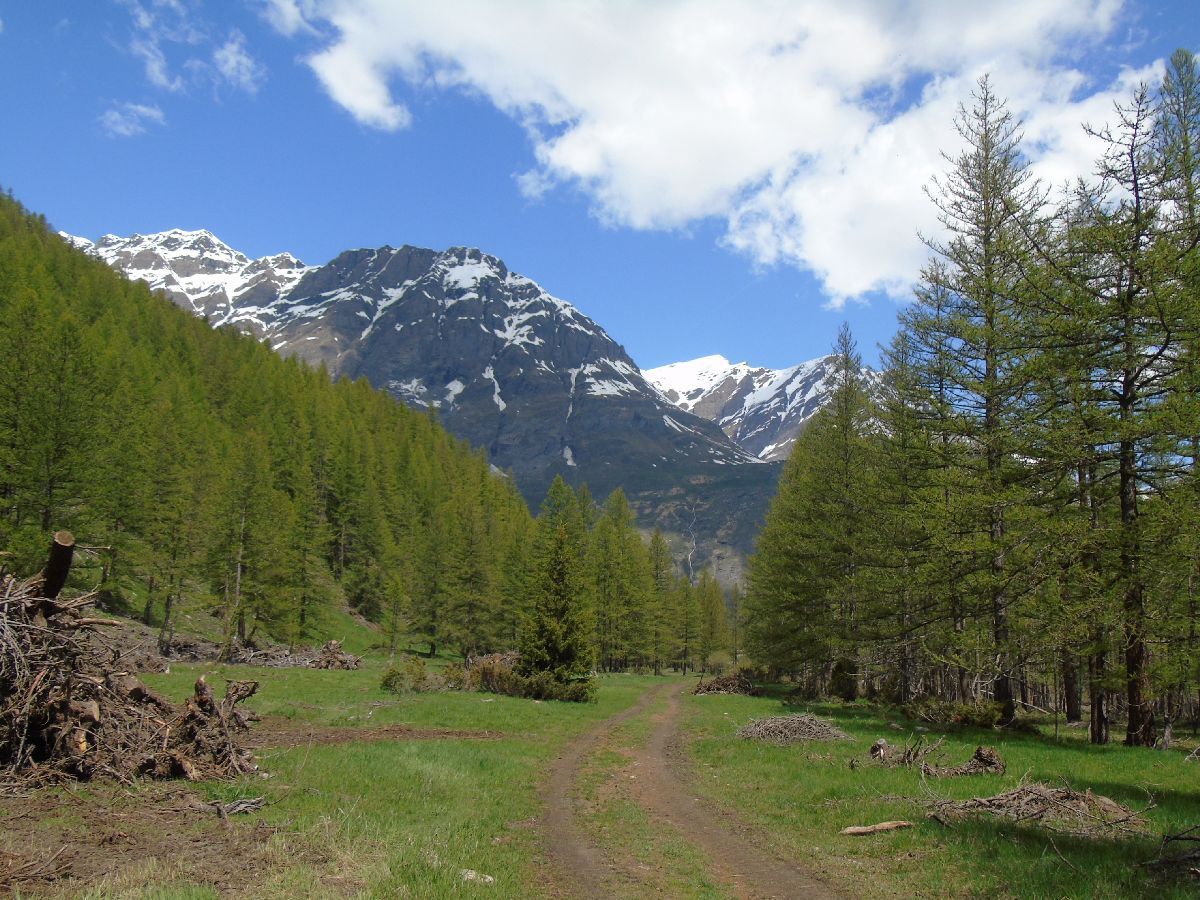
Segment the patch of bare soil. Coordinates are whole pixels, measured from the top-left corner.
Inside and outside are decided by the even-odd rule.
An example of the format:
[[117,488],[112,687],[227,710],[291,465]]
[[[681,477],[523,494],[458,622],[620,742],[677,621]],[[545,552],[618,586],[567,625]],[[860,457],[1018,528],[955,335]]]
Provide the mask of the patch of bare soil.
[[641,803],[654,814],[666,820],[706,853],[715,876],[741,898],[832,898],[839,895],[793,860],[782,857],[769,843],[767,836],[750,831],[733,817],[711,807],[697,798],[691,784],[690,766],[679,729],[680,703],[678,691],[671,691],[667,708],[655,719],[655,728],[646,744],[635,752],[635,763],[638,767],[637,794]]
[[355,742],[370,742],[390,740],[437,740],[441,739],[472,740],[497,740],[504,736],[501,732],[481,730],[465,730],[422,728],[399,724],[394,724],[371,727],[352,727],[326,726],[280,718],[266,717],[258,723],[244,742],[253,749],[281,749],[310,745],[334,745]]
[[[277,868],[295,863],[300,848],[289,848],[287,854],[267,847],[274,830],[254,818],[223,819],[190,788],[145,783],[133,791],[109,783],[80,789],[43,789],[24,796],[0,798],[0,816],[5,824],[0,833],[0,893],[20,891],[23,896],[69,896],[103,884],[122,884],[129,888],[166,879],[210,886],[224,897],[254,893]],[[330,894],[339,892],[331,883]]]
[[567,744],[553,764],[540,792],[544,812],[540,824],[545,849],[550,862],[549,883],[540,885],[551,896],[602,900],[627,894],[620,889],[621,877],[619,870],[588,838],[579,823],[580,811],[575,784],[585,758],[597,749],[613,728],[636,717],[670,685],[650,689],[630,707],[602,722]]
[[740,898],[832,898],[838,895],[795,861],[780,857],[764,835],[753,834],[734,818],[708,806],[695,797],[690,770],[679,729],[680,703],[678,689],[669,683],[649,689],[636,704],[571,742],[555,763],[541,794],[546,810],[541,823],[554,873],[554,883],[547,888],[556,896],[595,898],[652,894],[661,888],[656,873],[640,871],[627,860],[610,860],[591,843],[578,824],[579,811],[574,787],[584,759],[603,745],[612,728],[640,715],[654,701],[666,693],[670,700],[663,711],[654,717],[654,729],[646,744],[633,750],[623,775],[621,788],[659,820],[664,821],[707,855],[713,875]]

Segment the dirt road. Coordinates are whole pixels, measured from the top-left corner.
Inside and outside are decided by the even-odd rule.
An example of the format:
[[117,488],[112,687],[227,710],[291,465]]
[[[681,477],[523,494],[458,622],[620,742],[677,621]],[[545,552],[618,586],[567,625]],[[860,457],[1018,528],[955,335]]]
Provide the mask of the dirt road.
[[546,810],[543,829],[557,884],[564,896],[590,898],[617,898],[643,892],[629,882],[631,869],[605,857],[580,826],[576,781],[587,757],[598,749],[615,727],[641,716],[660,698],[666,696],[666,705],[652,716],[653,729],[645,743],[632,748],[632,764],[638,776],[629,782],[633,798],[648,812],[658,827],[673,829],[707,857],[712,878],[738,898],[832,898],[838,895],[795,862],[778,856],[764,838],[696,797],[679,727],[681,710],[680,683],[672,682],[652,687],[634,705],[571,742],[556,761],[541,794]]

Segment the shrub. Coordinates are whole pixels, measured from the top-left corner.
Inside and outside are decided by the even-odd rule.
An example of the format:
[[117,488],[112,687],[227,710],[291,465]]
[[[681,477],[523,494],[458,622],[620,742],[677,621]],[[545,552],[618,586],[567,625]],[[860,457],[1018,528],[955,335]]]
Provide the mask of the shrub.
[[415,657],[405,657],[398,665],[394,661],[384,673],[380,683],[383,690],[399,694],[424,692],[436,690],[440,687],[439,679],[429,674],[423,660]]
[[448,689],[485,692],[531,699],[576,702],[592,702],[595,698],[595,686],[591,678],[561,678],[554,673],[545,671],[522,674],[514,668],[514,656],[495,654],[470,660],[466,666],[454,664],[447,666],[442,674],[442,681]]
[[975,704],[959,703],[937,698],[927,697],[913,701],[903,707],[903,711],[908,717],[938,725],[958,725],[991,728],[998,724],[1002,715],[1002,706],[998,702],[985,701]]
[[442,670],[442,677],[447,690],[466,691],[472,691],[476,689],[476,681],[471,672],[459,664],[451,663]]

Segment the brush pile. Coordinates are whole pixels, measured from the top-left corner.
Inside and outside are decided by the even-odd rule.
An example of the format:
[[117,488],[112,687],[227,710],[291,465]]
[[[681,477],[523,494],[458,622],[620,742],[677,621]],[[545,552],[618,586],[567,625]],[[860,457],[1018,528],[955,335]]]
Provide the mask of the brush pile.
[[1141,814],[1107,797],[1094,794],[1089,790],[1081,793],[1068,787],[1054,787],[1044,783],[1034,782],[1020,785],[1014,789],[989,798],[977,798],[961,801],[944,800],[934,803],[928,816],[946,826],[952,821],[980,815],[1007,818],[1017,823],[1037,826],[1054,832],[1087,837],[1143,834],[1147,823]]
[[331,640],[319,648],[311,647],[290,648],[283,645],[275,645],[261,648],[248,644],[235,648],[229,659],[230,663],[276,668],[314,668],[332,670],[354,670],[359,668],[361,658],[343,651],[341,641]]
[[701,681],[692,692],[697,695],[722,694],[754,695],[756,693],[753,683],[742,672],[735,672],[723,676],[711,678],[708,682]]
[[308,665],[313,668],[331,670],[358,670],[362,658],[342,650],[342,641],[330,640],[320,648],[315,657]]
[[924,775],[937,778],[955,777],[985,774],[995,774],[1002,775],[1006,770],[1006,764],[996,749],[988,746],[978,746],[969,760],[961,765],[948,767],[924,764],[920,767]]
[[0,790],[68,778],[87,779],[106,776],[126,783],[137,776],[203,778],[231,776],[256,770],[252,755],[238,746],[234,736],[248,727],[249,717],[235,706],[256,692],[257,682],[230,682],[220,702],[203,678],[196,682],[194,695],[181,708],[148,689],[124,667],[117,666],[121,653],[109,647],[95,633],[112,623],[83,614],[96,598],[91,593],[69,600],[57,599],[69,569],[74,540],[68,532],[58,532],[45,572],[22,582],[9,575],[0,582]]
[[755,720],[740,728],[736,733],[739,738],[781,745],[813,741],[830,741],[851,740],[850,736],[829,722],[809,714],[795,714],[793,715],[771,717]]

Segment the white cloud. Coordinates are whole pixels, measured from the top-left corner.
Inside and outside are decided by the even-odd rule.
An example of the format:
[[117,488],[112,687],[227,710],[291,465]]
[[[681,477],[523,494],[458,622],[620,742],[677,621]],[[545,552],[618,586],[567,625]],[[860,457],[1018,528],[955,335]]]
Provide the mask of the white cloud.
[[171,91],[181,91],[185,85],[183,77],[172,73],[162,44],[196,44],[204,40],[204,32],[182,0],[119,0],[131,15],[134,31],[129,43],[129,51],[142,61],[147,80],[156,87]]
[[165,117],[161,109],[154,105],[124,102],[114,104],[100,116],[99,123],[109,137],[131,137],[145,133],[148,125],[165,125]]
[[265,76],[265,69],[248,54],[245,48],[245,39],[240,31],[234,30],[225,44],[215,50],[213,54],[213,63],[221,79],[233,86],[252,94],[256,93],[261,82]]
[[285,35],[327,24],[333,37],[307,60],[330,96],[366,126],[392,131],[412,124],[411,112],[390,90],[394,78],[421,89],[458,88],[479,94],[526,126],[537,165],[517,178],[520,190],[535,198],[561,183],[583,188],[605,221],[637,228],[676,228],[710,216],[727,221],[726,242],[762,264],[788,263],[812,270],[835,302],[879,289],[903,295],[926,255],[915,231],[936,232],[936,217],[922,187],[946,166],[938,151],[955,149],[952,117],[980,74],[991,71],[995,88],[1025,120],[1038,172],[1056,179],[1087,172],[1095,150],[1078,126],[1124,94],[1131,72],[1114,85],[1092,85],[1074,62],[1114,31],[1122,0],[1021,0],[987,5],[948,0],[812,0],[766,0],[737,4],[719,0],[660,0],[655,3],[467,0],[436,4],[414,0],[268,0],[267,17]]
[[262,0],[261,12],[266,19],[277,31],[286,36],[291,37],[299,33],[316,34],[315,28],[308,21],[305,11],[297,0]]
[[[213,30],[199,13],[197,4],[186,0],[119,0],[129,13],[133,29],[128,46],[130,52],[142,61],[146,79],[157,88],[178,93],[196,85],[228,85],[252,94],[256,93],[266,75],[266,69],[247,51],[245,35],[234,28],[224,42],[217,45],[213,38]],[[270,19],[277,28],[284,28],[286,20]],[[287,6],[286,0],[277,0],[278,5]]]

